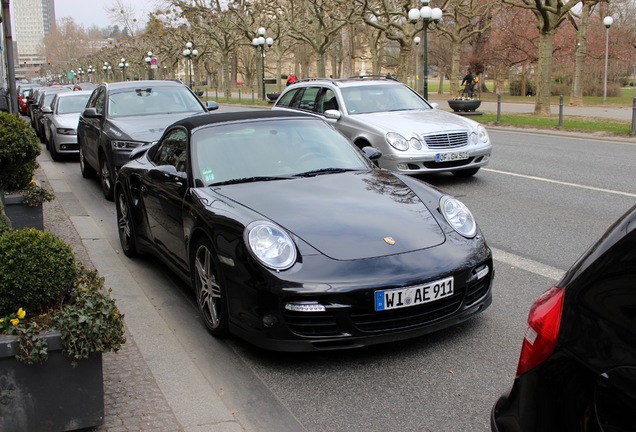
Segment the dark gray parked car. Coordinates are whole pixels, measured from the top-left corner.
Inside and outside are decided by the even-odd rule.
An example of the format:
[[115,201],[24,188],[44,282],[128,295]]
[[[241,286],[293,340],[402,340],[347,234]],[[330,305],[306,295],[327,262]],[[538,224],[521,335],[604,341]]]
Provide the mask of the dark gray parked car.
[[84,110],[80,116],[77,132],[81,172],[84,178],[93,178],[98,172],[104,197],[113,200],[113,187],[117,172],[129,159],[130,152],[135,148],[158,140],[167,126],[178,120],[196,114],[218,109],[217,102],[208,102],[205,106],[196,95],[185,85],[176,81],[162,80],[149,80],[112,83],[102,83],[94,90]]

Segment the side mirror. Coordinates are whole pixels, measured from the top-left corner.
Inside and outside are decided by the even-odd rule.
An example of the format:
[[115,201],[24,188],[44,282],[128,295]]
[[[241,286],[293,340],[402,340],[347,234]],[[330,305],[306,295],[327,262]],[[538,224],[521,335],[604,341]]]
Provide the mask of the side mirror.
[[429,102],[429,103],[433,109],[439,109],[439,103],[435,102]]
[[51,114],[53,112],[52,108],[48,106],[45,106],[41,108],[41,112],[44,114]]
[[97,113],[97,112],[96,108],[92,107],[91,108],[87,108],[83,111],[82,116],[86,118],[101,118],[101,115]]
[[378,159],[382,156],[382,153],[377,149],[371,146],[366,146],[362,148],[362,152],[371,160],[374,161]]
[[325,118],[334,120],[338,120],[340,119],[342,115],[340,111],[332,109],[328,109],[330,110],[326,110],[324,113]]
[[153,148],[157,143],[156,140],[155,142],[137,147],[132,150],[129,156],[129,159],[133,160],[141,156],[146,153],[149,149]]
[[206,107],[208,111],[210,111],[217,110],[219,107],[218,103],[215,101],[209,101],[206,103]]

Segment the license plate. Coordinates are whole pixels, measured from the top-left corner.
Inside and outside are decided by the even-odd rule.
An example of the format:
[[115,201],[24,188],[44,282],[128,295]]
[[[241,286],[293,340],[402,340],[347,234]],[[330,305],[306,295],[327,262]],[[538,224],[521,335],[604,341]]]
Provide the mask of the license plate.
[[461,152],[444,153],[440,153],[436,154],[436,162],[445,162],[459,160],[464,160],[469,158],[469,154],[466,150]]
[[425,284],[413,287],[385,290],[380,290],[375,292],[375,310],[379,311],[395,309],[414,306],[439,300],[452,295],[453,294],[454,280],[453,276],[448,278],[442,279]]

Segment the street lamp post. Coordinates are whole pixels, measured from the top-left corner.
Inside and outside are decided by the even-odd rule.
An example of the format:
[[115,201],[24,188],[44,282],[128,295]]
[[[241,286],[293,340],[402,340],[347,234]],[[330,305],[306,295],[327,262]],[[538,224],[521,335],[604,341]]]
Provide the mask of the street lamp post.
[[194,43],[191,42],[186,43],[186,48],[183,52],[183,56],[185,57],[186,61],[186,66],[188,77],[188,85],[191,90],[193,88],[192,75],[192,59],[198,56],[198,49],[192,49]]
[[441,20],[443,13],[440,8],[432,8],[429,6],[430,0],[422,0],[423,7],[419,10],[415,8],[410,10],[408,13],[409,20],[415,25],[420,17],[423,21],[423,46],[424,54],[423,58],[424,62],[424,73],[423,94],[425,99],[428,99],[428,45],[427,34],[428,30],[434,30]]
[[266,44],[269,49],[273,44],[274,41],[272,37],[265,38],[266,30],[264,27],[259,27],[257,31],[258,37],[254,38],[252,41],[253,46],[258,49],[260,46],[261,64],[261,82],[262,100],[265,101],[266,100],[265,85],[265,73],[264,64],[265,56],[264,49]]
[[606,28],[606,35],[605,58],[605,63],[604,86],[604,92],[603,103],[606,104],[607,94],[607,86],[608,64],[608,55],[609,33],[609,29],[613,23],[613,19],[611,16],[607,16],[603,19],[603,23]]
[[127,63],[125,58],[121,58],[119,65],[119,66],[122,71],[122,81],[126,81],[126,68],[129,67],[129,63]]
[[93,73],[97,71],[94,69],[92,65],[89,65],[89,67],[87,71],[88,73],[89,78],[89,82],[92,82],[93,74]]
[[[419,89],[419,64],[418,66],[419,60],[419,56],[417,52],[417,48],[416,47],[415,63],[416,61],[415,69],[416,87],[416,91],[419,95],[420,90]],[[416,46],[417,47],[418,47],[422,39],[418,36],[416,36],[413,40]]]
[[148,68],[148,76],[149,80],[152,80],[153,78],[152,70],[151,65],[153,55],[152,51],[148,51],[147,56],[145,59],[145,62]]

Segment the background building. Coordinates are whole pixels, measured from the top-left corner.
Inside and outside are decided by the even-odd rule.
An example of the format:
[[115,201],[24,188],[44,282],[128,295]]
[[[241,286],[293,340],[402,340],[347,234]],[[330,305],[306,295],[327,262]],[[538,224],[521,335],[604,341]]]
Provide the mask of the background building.
[[17,45],[17,52],[15,69],[16,71],[16,78],[32,78],[38,73],[40,66],[46,64],[47,60],[44,55],[45,50],[44,43],[44,37],[54,30],[55,26],[55,13],[54,0],[20,0],[12,2],[14,19],[13,23],[14,33],[14,39]]

